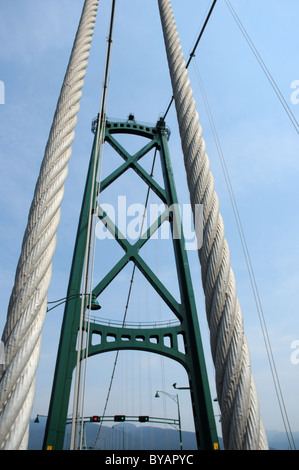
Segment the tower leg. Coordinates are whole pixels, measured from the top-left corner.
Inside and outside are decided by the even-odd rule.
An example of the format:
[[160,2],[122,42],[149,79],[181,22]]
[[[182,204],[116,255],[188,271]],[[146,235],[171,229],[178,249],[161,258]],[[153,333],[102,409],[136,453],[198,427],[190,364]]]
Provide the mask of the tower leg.
[[50,448],[54,450],[59,450],[63,449],[64,438],[73,373],[77,358],[77,352],[76,347],[80,322],[81,298],[80,292],[82,280],[84,261],[88,232],[88,223],[90,207],[94,208],[97,194],[97,185],[93,180],[94,168],[98,168],[98,163],[99,155],[97,151],[96,138],[95,136],[88,172],[76,238],[71,270],[70,275],[62,327],[55,370],[49,409],[43,445],[43,449]]

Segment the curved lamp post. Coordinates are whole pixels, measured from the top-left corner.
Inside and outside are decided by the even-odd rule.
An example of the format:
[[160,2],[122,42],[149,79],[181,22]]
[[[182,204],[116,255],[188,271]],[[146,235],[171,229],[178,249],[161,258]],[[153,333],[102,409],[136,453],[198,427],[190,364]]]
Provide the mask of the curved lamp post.
[[[62,298],[55,301],[48,302],[48,304],[56,304],[50,308],[47,308],[47,312],[48,312],[57,307],[65,303],[69,300],[72,300],[82,296],[83,294],[74,294],[67,297]],[[91,297],[91,301],[89,306],[89,303],[86,307],[91,310],[97,310],[101,309],[101,307],[98,302],[95,295],[93,294],[85,294],[87,297]]]
[[156,391],[155,398],[159,398],[160,397],[159,393],[162,393],[166,395],[173,400],[177,404],[178,414],[179,432],[180,446],[180,450],[183,450],[182,435],[181,426],[180,409],[179,404],[179,400],[178,395],[172,395],[164,391]]

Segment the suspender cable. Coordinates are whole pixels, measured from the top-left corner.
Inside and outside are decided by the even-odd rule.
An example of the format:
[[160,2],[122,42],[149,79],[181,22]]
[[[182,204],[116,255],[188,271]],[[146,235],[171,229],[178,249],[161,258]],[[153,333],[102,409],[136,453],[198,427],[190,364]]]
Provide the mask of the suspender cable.
[[[190,54],[190,56],[186,65],[187,70],[188,68],[190,63],[195,55],[196,50],[200,41],[205,30],[212,13],[217,1],[218,0],[214,0],[212,5],[207,16],[203,26],[200,32],[194,47]],[[173,95],[172,97],[165,113],[163,117],[164,121],[169,111],[174,99]]]
[[111,60],[111,56],[113,40],[113,30],[115,15],[116,0],[112,0],[111,13],[109,31],[107,42],[107,49],[105,69],[104,74],[104,78],[102,92],[102,103],[100,115],[100,123],[102,119],[106,119],[106,112],[108,96],[109,80],[110,76],[109,78]]
[[[94,198],[92,193],[90,200],[90,204],[85,257],[82,292],[82,296],[78,344],[77,361],[75,381],[73,407],[71,435],[70,449],[73,450],[76,444],[76,435],[77,419],[79,408],[81,381],[82,369],[81,352],[82,348],[84,331],[86,328],[89,335],[89,317],[87,321],[84,318],[85,295],[89,289],[89,306],[91,302],[91,290],[93,270],[94,247],[92,256],[90,256],[91,248],[91,242],[94,211],[92,205]],[[105,133],[106,113],[108,97],[110,67],[113,38],[113,31],[115,12],[116,0],[112,0],[109,33],[107,41],[107,48],[100,108],[98,119],[96,134],[96,154],[102,153],[103,143]],[[83,412],[85,391],[86,371],[88,351],[86,347],[85,368],[85,373],[82,393],[81,420],[81,431],[83,430]],[[93,178],[92,191],[95,191],[95,184],[98,168],[93,167]],[[101,155],[99,159],[95,158],[95,162],[100,161],[100,170],[102,161]],[[79,448],[81,448],[83,432],[81,434]],[[99,187],[101,180],[99,176]]]
[[278,98],[289,118],[298,135],[299,133],[299,124],[282,94],[279,88],[271,74],[260,55],[253,43],[247,32],[245,28],[229,0],[225,0],[228,8],[241,32],[252,51],[255,57],[260,65],[270,84],[276,94]]
[[217,1],[218,0],[214,0],[212,5],[210,9],[206,19],[200,33],[194,47],[190,54],[190,56],[185,67],[188,68],[191,61],[195,55],[196,50],[204,32],[209,20]]

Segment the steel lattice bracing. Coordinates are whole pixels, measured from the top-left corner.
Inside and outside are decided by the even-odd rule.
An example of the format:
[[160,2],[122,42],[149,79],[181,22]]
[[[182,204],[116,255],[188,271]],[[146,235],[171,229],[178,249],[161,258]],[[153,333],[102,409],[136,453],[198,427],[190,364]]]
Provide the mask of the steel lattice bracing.
[[[123,157],[124,163],[99,184],[96,181],[93,189],[91,171],[98,158],[95,151],[96,141],[94,144],[83,201],[67,296],[80,293],[86,238],[86,232],[89,206],[96,212],[123,250],[123,255],[115,265],[95,286],[92,293],[94,297],[100,299],[101,294],[129,262],[133,262],[174,314],[174,321],[168,325],[147,327],[111,326],[107,323],[90,322],[88,326],[89,336],[87,345],[88,357],[105,352],[126,349],[147,351],[167,356],[183,365],[188,375],[197,441],[199,449],[213,449],[218,447],[216,430],[198,321],[194,295],[183,237],[172,237],[180,292],[180,302],[176,301],[170,293],[140,255],[140,248],[149,240],[150,236],[166,219],[170,221],[172,233],[182,233],[180,216],[166,209],[141,238],[133,245],[121,234],[116,226],[102,210],[97,201],[97,196],[113,183],[129,168],[133,169],[160,198],[167,208],[174,207],[178,204],[167,142],[168,136],[164,121],[160,120],[154,128],[129,122],[105,122],[105,140]],[[62,449],[71,386],[72,374],[76,364],[77,353],[76,348],[79,325],[81,300],[76,298],[66,303],[64,318],[53,386],[44,444],[44,448],[50,446],[54,449]],[[154,147],[160,154],[164,183],[164,189],[140,166],[139,161]],[[117,133],[132,134],[148,138],[149,142],[132,156],[112,136]],[[184,336],[185,352],[180,351],[178,347],[178,335]],[[92,339],[93,335],[101,336],[101,341],[97,344],[93,344]],[[164,337],[170,338],[170,346],[165,346]],[[82,349],[81,356],[85,357],[86,349]],[[89,200],[93,198],[91,206]]]

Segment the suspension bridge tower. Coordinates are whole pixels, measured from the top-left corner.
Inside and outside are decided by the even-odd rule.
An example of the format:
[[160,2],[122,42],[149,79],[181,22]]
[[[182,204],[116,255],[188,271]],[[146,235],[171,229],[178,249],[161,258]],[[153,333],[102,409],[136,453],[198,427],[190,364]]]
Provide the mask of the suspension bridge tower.
[[[92,126],[94,137],[74,249],[58,353],[44,441],[44,449],[63,449],[72,382],[74,378],[74,394],[72,420],[71,449],[77,448],[76,426],[79,412],[80,386],[84,372],[81,365],[91,357],[113,351],[137,350],[164,356],[182,365],[187,374],[198,449],[218,450],[218,440],[197,313],[194,289],[191,278],[168,143],[170,133],[164,115],[154,124],[139,123],[132,114],[127,119],[115,121],[107,118],[107,94],[115,3],[113,0],[102,97],[100,111]],[[158,0],[159,8],[178,121],[197,238],[204,241],[198,247],[215,368],[218,399],[222,414],[223,437],[226,448],[262,449],[267,447],[251,373],[246,342],[242,328],[241,312],[236,295],[233,274],[229,264],[229,252],[212,180],[193,98],[174,20],[170,0]],[[24,425],[17,430],[15,424],[2,423],[3,448],[22,447],[26,439],[26,431],[33,398],[34,378],[40,347],[40,336],[46,311],[46,298],[54,239],[59,217],[59,206],[65,178],[84,73],[98,6],[98,0],[86,0],[50,135],[30,214],[16,285],[12,294],[10,308],[15,321],[9,321],[4,334],[5,345],[11,340],[9,366],[2,370],[2,413],[26,404],[27,415],[23,413]],[[134,270],[138,270],[171,312],[174,321],[164,324],[128,324],[125,315],[121,324],[96,320],[91,314],[101,303],[101,298],[107,287],[111,288],[120,273],[131,262]],[[121,229],[101,206],[101,198],[107,189],[118,184],[118,179],[129,170],[133,171],[164,206],[163,212],[142,231],[137,241],[131,243]],[[179,300],[173,296],[142,256],[142,249],[166,221],[170,225],[176,275],[179,288]],[[103,277],[95,280],[93,275],[94,263],[92,248],[95,238],[94,231],[97,223],[101,223],[112,236],[122,251],[122,255]],[[122,159],[122,163],[105,178],[101,178],[103,150],[107,145]],[[152,169],[159,155],[162,183],[142,166],[143,159],[151,152],[154,156]],[[142,138],[143,144],[133,154],[118,142],[118,136]],[[16,334],[12,330],[17,317],[21,319],[23,314],[25,318]],[[197,223],[197,210],[203,206],[202,225]],[[18,343],[22,345],[20,351],[12,350]],[[179,338],[183,339],[183,349],[179,347]],[[21,290],[23,295],[21,304],[18,298]],[[26,384],[18,395],[17,389]],[[23,272],[30,273],[25,280]],[[14,334],[26,336],[14,338]]]
[[[197,440],[199,448],[212,449],[218,446],[218,441],[211,400],[193,290],[186,252],[167,140],[169,133],[164,121],[161,119],[152,127],[132,121],[112,122],[106,121],[98,122],[97,126],[105,126],[104,139],[123,158],[124,163],[102,181],[93,180],[94,168],[97,163],[98,139],[102,132],[96,132],[81,213],[68,291],[61,339],[45,439],[45,447],[62,448],[66,422],[72,375],[77,363],[77,353],[81,355],[80,359],[109,351],[129,349],[142,350],[163,355],[177,361],[184,366],[188,374]],[[88,321],[88,315],[84,313],[83,324],[79,314],[97,307],[96,300],[101,304],[101,294],[131,260],[140,271],[173,313],[178,322],[172,326],[143,327],[142,324],[134,328],[127,327],[125,321],[122,326],[114,326]],[[165,210],[140,237],[132,246],[98,203],[98,197],[128,169],[133,169],[159,197],[165,205]],[[88,220],[92,214],[99,218],[122,248],[124,253],[112,269],[100,280],[87,297],[77,295],[82,285],[84,270],[84,257],[88,240]],[[180,302],[175,299],[140,255],[141,248],[166,220],[170,221],[180,292]],[[142,158],[154,148],[160,153],[161,165],[163,171],[164,187],[160,186],[155,179],[144,170],[141,164]],[[131,134],[144,137],[149,142],[132,156],[114,139],[116,134]],[[77,352],[78,333],[83,330],[88,331],[88,342]],[[179,336],[184,339],[184,353],[179,350]],[[94,334],[100,337],[100,342],[94,346],[92,340]],[[170,345],[165,346],[165,338],[170,338]]]

